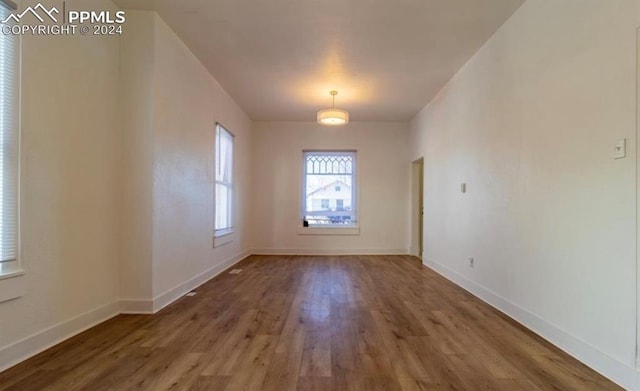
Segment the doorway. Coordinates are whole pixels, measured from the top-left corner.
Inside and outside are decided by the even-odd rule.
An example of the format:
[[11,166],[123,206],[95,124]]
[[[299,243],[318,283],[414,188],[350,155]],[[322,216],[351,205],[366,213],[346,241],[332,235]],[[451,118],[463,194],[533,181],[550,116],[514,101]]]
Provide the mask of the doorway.
[[412,237],[410,254],[422,259],[424,250],[423,244],[424,232],[424,159],[421,158],[412,162],[412,214],[411,212],[412,218]]

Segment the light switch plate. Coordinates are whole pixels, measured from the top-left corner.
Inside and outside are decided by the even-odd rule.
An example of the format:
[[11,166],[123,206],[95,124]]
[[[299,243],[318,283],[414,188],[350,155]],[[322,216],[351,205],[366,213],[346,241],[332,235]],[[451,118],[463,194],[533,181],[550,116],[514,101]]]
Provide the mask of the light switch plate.
[[618,159],[625,158],[626,156],[626,139],[618,139],[616,143],[614,149],[614,159]]

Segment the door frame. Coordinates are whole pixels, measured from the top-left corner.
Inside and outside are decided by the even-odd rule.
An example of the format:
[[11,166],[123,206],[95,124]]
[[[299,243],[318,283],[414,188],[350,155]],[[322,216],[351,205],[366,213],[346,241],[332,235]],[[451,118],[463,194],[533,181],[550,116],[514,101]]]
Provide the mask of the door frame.
[[640,151],[640,26],[636,31],[636,111],[635,116],[636,136],[636,152],[635,150],[636,159],[636,241],[635,245],[636,249],[636,339],[636,357],[635,364],[636,370],[640,370],[640,154],[637,152]]
[[411,233],[410,254],[422,259],[424,252],[423,243],[424,245],[424,221],[423,217],[424,203],[424,158],[415,159],[411,164]]

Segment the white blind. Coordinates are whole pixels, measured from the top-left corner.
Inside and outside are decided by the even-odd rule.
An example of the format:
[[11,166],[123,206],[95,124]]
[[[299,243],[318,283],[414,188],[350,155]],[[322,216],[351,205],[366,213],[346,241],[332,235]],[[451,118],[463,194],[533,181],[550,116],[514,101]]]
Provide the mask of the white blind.
[[[0,34],[0,224],[0,263],[5,263],[16,261],[17,257],[18,191],[18,165],[19,87],[19,37],[8,34]],[[0,19],[5,20],[12,11],[6,3],[0,1]]]

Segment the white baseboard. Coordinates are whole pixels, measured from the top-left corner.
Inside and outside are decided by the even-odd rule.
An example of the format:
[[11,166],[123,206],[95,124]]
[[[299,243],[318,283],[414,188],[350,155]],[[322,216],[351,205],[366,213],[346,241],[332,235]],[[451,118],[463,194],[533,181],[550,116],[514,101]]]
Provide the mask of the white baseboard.
[[329,256],[350,255],[408,255],[408,249],[254,249],[251,254],[260,255],[305,255],[320,256],[325,255]]
[[153,299],[152,308],[154,314],[160,310],[199,286],[205,283],[225,270],[251,255],[251,250],[245,250],[239,254],[182,283],[171,289],[157,296]]
[[586,342],[571,335],[545,320],[475,282],[466,278],[455,271],[439,263],[424,257],[423,264],[484,301],[525,326],[537,334],[609,379],[628,390],[640,391],[640,373],[631,367],[598,350]]
[[120,314],[153,314],[153,300],[135,299],[120,299],[119,303],[120,307]]
[[153,314],[159,311],[192,290],[205,283],[225,270],[248,257],[252,254],[248,249],[239,254],[217,265],[153,298],[155,299],[120,299],[120,311],[124,314]]
[[100,307],[57,324],[18,341],[0,349],[0,372],[1,372],[62,342],[119,314],[120,309],[117,301]]
[[151,314],[156,312],[168,305],[188,292],[201,285],[233,265],[252,254],[247,250],[240,254],[214,267],[173,288],[151,300],[125,299],[105,305],[50,327],[0,349],[0,372],[16,365],[60,343],[119,314]]
[[120,313],[125,314],[153,314],[159,311],[192,290],[205,283],[225,270],[246,258],[252,254],[248,249],[225,261],[178,285],[157,296],[153,299],[120,299]]
[[[252,252],[248,250],[218,265],[150,300],[123,300],[105,305],[48,328],[0,349],[0,372],[5,370],[23,361],[121,313],[139,313],[148,314],[156,312],[252,254],[267,255],[407,255],[407,249],[389,250],[332,250],[298,249],[257,249]],[[626,365],[602,352],[504,298],[439,263],[425,257],[424,264],[453,282],[514,319],[566,352],[613,381],[629,390],[640,391],[640,374],[632,367]]]

